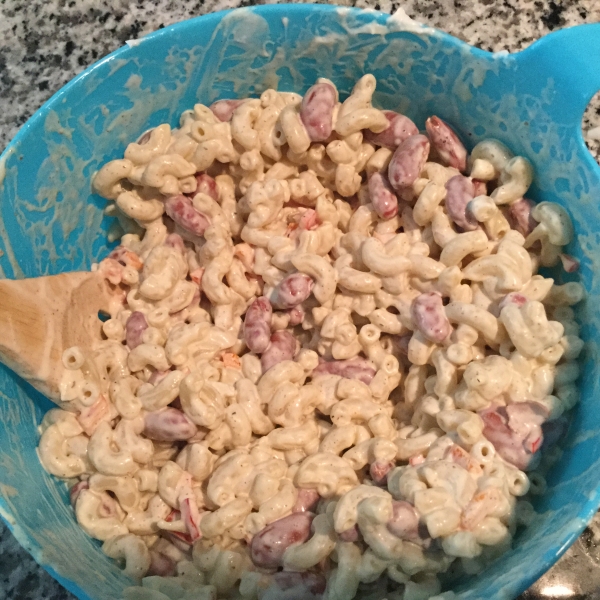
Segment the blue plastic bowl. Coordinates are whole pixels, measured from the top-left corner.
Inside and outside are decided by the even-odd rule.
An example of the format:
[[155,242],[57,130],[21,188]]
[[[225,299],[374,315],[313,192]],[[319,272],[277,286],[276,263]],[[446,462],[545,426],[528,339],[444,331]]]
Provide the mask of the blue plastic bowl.
[[[581,397],[563,456],[550,475],[548,491],[538,505],[539,517],[515,542],[514,548],[481,574],[454,590],[462,600],[514,598],[553,564],[580,533],[599,506],[600,440],[600,364],[598,360],[600,244],[600,170],[582,143],[581,118],[589,99],[600,86],[600,60],[591,65],[589,57],[600,57],[600,25],[584,25],[552,34],[516,55],[488,54],[436,30],[415,27],[382,13],[317,5],[275,5],[217,13],[177,24],[147,36],[134,47],[124,47],[95,64],[62,89],[28,121],[0,158],[0,266],[5,276],[13,279],[87,268],[107,253],[107,233],[111,220],[103,215],[104,201],[90,193],[90,177],[104,162],[122,156],[127,143],[147,128],[166,121],[176,126],[179,114],[199,101],[206,104],[220,98],[254,95],[271,86],[303,93],[320,75],[332,79],[344,94],[363,73],[373,73],[378,81],[376,100],[381,106],[406,113],[422,128],[426,117],[434,113],[451,123],[471,146],[487,137],[497,138],[532,161],[537,175],[530,196],[562,204],[572,215],[578,235],[569,252],[581,260],[581,276],[589,296],[579,312],[587,350],[581,382]],[[80,599],[114,600],[130,582],[78,527],[69,506],[66,486],[45,473],[37,460],[38,425],[51,404],[10,371],[0,366],[0,513],[20,542],[44,568]]]

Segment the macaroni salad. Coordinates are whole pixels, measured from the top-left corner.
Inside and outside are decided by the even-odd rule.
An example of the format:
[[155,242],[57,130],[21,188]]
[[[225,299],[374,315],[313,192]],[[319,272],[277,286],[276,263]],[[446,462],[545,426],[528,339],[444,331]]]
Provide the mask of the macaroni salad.
[[577,401],[578,356],[583,345],[571,306],[583,298],[580,283],[555,284],[537,268],[561,264],[570,273],[579,265],[561,249],[573,239],[572,223],[562,206],[525,199],[533,177],[531,164],[492,138],[476,145],[470,155],[448,124],[432,115],[423,134],[407,116],[372,106],[375,78],[365,74],[343,103],[332,81],[319,78],[304,96],[267,89],[259,98],[220,101],[183,112],[177,130],[164,123],[150,130],[95,175],[93,186],[128,230],[110,256],[95,266],[113,289],[114,304],[91,351],[75,347],[65,350],[61,408],[49,411],[42,424],[39,457],[50,474],[75,481],[70,498],[79,525],[142,586],[125,590],[125,599],[351,600],[357,593],[395,600],[421,600],[441,595],[440,573],[475,573],[508,548],[517,528],[534,518],[526,494],[544,494],[543,466],[557,457],[556,443],[566,430],[566,413]]

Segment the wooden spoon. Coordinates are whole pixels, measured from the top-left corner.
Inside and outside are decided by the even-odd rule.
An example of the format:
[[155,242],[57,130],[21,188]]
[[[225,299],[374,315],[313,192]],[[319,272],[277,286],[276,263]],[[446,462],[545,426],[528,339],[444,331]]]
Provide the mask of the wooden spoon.
[[2,329],[0,340],[0,360],[42,393],[54,401],[60,401],[60,383],[65,371],[62,361],[63,351],[72,346],[89,347],[94,340],[99,340],[102,323],[98,317],[99,311],[108,312],[110,295],[107,282],[98,272],[72,272],[57,275],[18,280],[0,280],[0,322]]

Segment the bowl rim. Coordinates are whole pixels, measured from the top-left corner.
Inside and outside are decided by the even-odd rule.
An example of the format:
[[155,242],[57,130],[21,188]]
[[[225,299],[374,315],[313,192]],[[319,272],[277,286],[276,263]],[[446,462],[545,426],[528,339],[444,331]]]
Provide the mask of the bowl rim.
[[[71,89],[81,84],[99,68],[118,59],[129,59],[128,55],[138,46],[150,41],[154,41],[183,29],[216,25],[229,14],[250,11],[261,16],[275,15],[279,17],[299,15],[310,12],[369,15],[382,24],[394,15],[379,10],[326,4],[285,3],[267,4],[234,8],[212,12],[182,20],[151,32],[116,49],[85,68],[47,99],[20,128],[0,154],[0,191],[3,187],[3,169],[10,156],[16,152],[32,127],[45,118],[47,113],[54,108]],[[522,593],[551,568],[577,539],[600,507],[600,486],[580,508],[576,526],[571,528],[554,552],[548,550],[540,556],[537,568],[524,574],[519,580],[518,593]],[[423,27],[421,34],[435,37],[462,50],[486,60],[501,56],[505,60],[516,60],[534,51],[550,37],[554,37],[573,27],[556,30],[536,40],[527,47],[517,52],[507,54],[490,52],[473,46],[462,40],[437,28],[414,21],[416,27],[403,29],[418,36],[418,27]],[[33,548],[29,539],[12,516],[9,508],[0,494],[0,517],[17,541],[46,572],[80,600],[94,600],[74,582],[61,576],[51,564],[44,563],[41,554],[43,549]],[[600,27],[600,24],[584,24],[573,26],[579,28]],[[582,131],[579,127],[579,142],[585,148]],[[400,26],[397,31],[403,30]]]

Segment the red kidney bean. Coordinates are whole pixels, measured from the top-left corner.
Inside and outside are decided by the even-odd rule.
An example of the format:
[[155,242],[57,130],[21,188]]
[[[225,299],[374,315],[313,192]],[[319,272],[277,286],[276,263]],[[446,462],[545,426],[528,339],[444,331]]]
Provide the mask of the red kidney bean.
[[246,311],[244,322],[244,340],[249,349],[256,354],[260,354],[266,350],[270,342],[271,325],[272,315],[272,307],[270,302],[267,297],[262,296],[257,298]]
[[411,136],[419,134],[419,130],[412,120],[404,115],[390,110],[384,110],[383,112],[389,122],[387,129],[379,133],[375,133],[368,130],[363,130],[364,139],[376,145],[394,149],[400,145],[404,140]]
[[300,512],[313,512],[320,499],[320,497],[317,491],[313,489],[299,489],[297,499],[292,511],[293,513]]
[[500,301],[499,305],[499,309],[502,310],[506,305],[514,304],[519,307],[523,306],[527,302],[527,298],[523,295],[517,292],[513,292],[508,294]]
[[304,321],[305,316],[305,312],[301,305],[292,308],[287,311],[290,317],[289,325],[293,327],[300,324]]
[[133,311],[127,320],[125,325],[126,343],[131,351],[142,343],[142,338],[144,331],[148,328],[148,324],[143,313],[138,311]]
[[457,169],[462,172],[466,171],[467,161],[467,152],[464,146],[456,134],[450,126],[435,115],[426,120],[426,130],[432,145],[437,152],[442,161],[449,166]]
[[168,407],[158,412],[150,412],[145,415],[144,435],[153,440],[167,442],[186,440],[194,436],[197,432],[197,426],[181,411],[171,407]]
[[86,479],[82,481],[80,481],[71,488],[69,492],[70,499],[70,503],[73,509],[75,509],[76,504],[79,497],[82,491],[89,489],[89,483]]
[[347,542],[351,542],[353,543],[361,540],[362,536],[359,529],[356,524],[348,529],[341,532],[337,534],[338,538],[342,541]]
[[473,186],[473,196],[476,197],[483,195],[487,195],[487,184],[485,181],[471,178]]
[[168,198],[165,202],[165,211],[172,220],[185,230],[201,237],[210,224],[206,216],[195,209],[190,199],[184,195],[176,195]]
[[337,96],[335,88],[329,83],[322,82],[314,85],[309,89],[303,98],[300,109],[300,117],[312,142],[321,142],[325,141],[330,137],[333,127],[333,111],[337,102]]
[[398,211],[398,199],[391,186],[387,178],[382,173],[373,173],[368,180],[368,189],[371,202],[376,213],[383,219],[388,220],[397,215]]
[[266,350],[262,353],[261,360],[262,372],[264,373],[277,364],[283,361],[292,360],[296,352],[296,341],[292,334],[284,329],[271,334],[270,343]]
[[197,182],[197,188],[195,193],[203,193],[207,195],[216,201],[218,201],[219,197],[217,185],[215,179],[208,175],[204,173],[196,173],[195,177]]
[[332,374],[351,379],[356,379],[368,385],[372,380],[376,372],[375,366],[368,359],[357,357],[352,359],[343,360],[323,361],[313,371],[312,375],[315,376],[321,374]]
[[420,134],[409,137],[399,145],[392,156],[388,168],[388,176],[390,184],[394,189],[399,191],[413,184],[420,174],[427,160],[430,149],[430,143],[426,136]]
[[395,467],[394,463],[387,461],[374,461],[370,466],[369,472],[371,478],[375,484],[380,485],[386,485],[388,473]]
[[222,122],[226,122],[231,120],[233,112],[244,102],[244,100],[232,99],[223,99],[215,102],[208,107],[218,119]]
[[326,579],[324,575],[320,573],[308,572],[299,572],[281,571],[273,575],[273,585],[266,590],[261,600],[316,600],[322,597],[326,587]]
[[421,294],[414,299],[411,306],[411,314],[418,330],[429,340],[435,343],[439,343],[446,339],[453,330],[446,316],[441,295],[435,291]]
[[157,576],[166,577],[173,576],[175,573],[176,564],[173,560],[161,553],[150,551],[150,557],[151,561],[147,576]]
[[559,256],[564,270],[568,273],[572,273],[578,271],[580,266],[580,262],[572,256],[562,253]]
[[526,470],[533,456],[539,449],[543,442],[542,424],[547,417],[547,410],[541,405],[534,402],[524,402],[503,406],[493,406],[478,412],[484,423],[483,434],[494,446],[498,454],[505,460],[522,470]]
[[308,209],[303,213],[298,222],[298,229],[303,230],[314,230],[322,223],[317,213],[314,209]]
[[311,277],[303,273],[293,273],[285,278],[279,283],[274,291],[272,303],[275,307],[282,309],[287,309],[292,308],[300,304],[310,296],[314,283]]
[[307,513],[295,513],[270,524],[264,529],[253,537],[250,546],[252,562],[258,567],[267,568],[275,568],[281,566],[284,552],[291,544],[303,543],[309,539],[311,531],[311,526],[314,515]]
[[468,204],[474,199],[474,189],[472,181],[468,178],[462,175],[456,175],[448,180],[445,185],[447,192],[445,200],[446,209],[449,217],[460,227],[466,231],[472,231],[478,229],[478,222],[475,220],[467,209]]
[[413,540],[419,538],[419,518],[416,511],[412,505],[405,501],[399,501],[393,500],[392,503],[393,510],[392,517],[387,524],[388,531],[400,539]]
[[528,199],[522,198],[510,204],[508,212],[511,227],[526,237],[533,231],[538,224],[531,215],[531,211],[535,203]]

